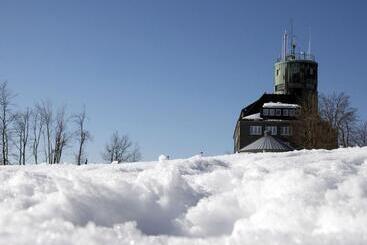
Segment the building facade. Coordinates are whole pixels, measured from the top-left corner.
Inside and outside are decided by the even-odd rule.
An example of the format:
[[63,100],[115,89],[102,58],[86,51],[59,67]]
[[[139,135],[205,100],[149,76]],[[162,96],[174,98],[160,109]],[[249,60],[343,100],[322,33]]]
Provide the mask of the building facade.
[[[264,94],[256,101],[242,109],[236,124],[233,137],[234,141],[234,152],[240,152],[245,147],[264,136],[265,132],[285,144],[293,148],[298,149],[303,148],[300,144],[299,133],[294,133],[299,131],[300,127],[298,122],[303,108],[313,108],[311,112],[318,116],[317,110],[318,106],[317,100],[318,94],[317,85],[318,87],[318,64],[313,55],[309,52],[297,52],[293,36],[288,44],[288,36],[285,32],[282,54],[277,60],[274,65],[274,93],[270,94]],[[290,52],[287,51],[289,45],[290,47]]]

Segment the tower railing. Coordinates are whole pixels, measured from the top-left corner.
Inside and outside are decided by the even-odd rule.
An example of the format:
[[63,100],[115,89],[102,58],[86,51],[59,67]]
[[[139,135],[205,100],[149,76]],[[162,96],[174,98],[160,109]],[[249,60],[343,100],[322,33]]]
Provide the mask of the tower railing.
[[307,53],[303,52],[298,52],[291,54],[287,54],[286,57],[281,57],[277,58],[277,62],[288,61],[296,60],[300,60],[315,61],[315,56],[312,54]]

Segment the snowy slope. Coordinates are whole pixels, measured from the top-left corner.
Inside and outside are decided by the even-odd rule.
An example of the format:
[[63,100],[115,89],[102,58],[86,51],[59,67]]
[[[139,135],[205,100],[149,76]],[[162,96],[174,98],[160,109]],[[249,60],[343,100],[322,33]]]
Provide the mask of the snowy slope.
[[304,151],[285,153],[243,154],[202,158],[198,156],[188,159],[123,165],[51,166],[0,167],[0,244],[177,244],[353,244],[367,244],[367,148],[351,148],[331,151]]

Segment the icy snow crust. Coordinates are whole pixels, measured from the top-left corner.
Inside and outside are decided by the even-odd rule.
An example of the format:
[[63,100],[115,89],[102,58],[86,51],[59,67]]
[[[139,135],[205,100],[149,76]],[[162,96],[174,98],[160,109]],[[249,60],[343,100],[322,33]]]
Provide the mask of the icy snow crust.
[[317,150],[280,153],[242,154],[203,158],[198,156],[189,159],[121,165],[91,165],[78,167],[70,165],[48,166],[0,167],[0,244],[7,244],[204,244],[231,244],[367,244],[367,148],[350,148],[331,151]]

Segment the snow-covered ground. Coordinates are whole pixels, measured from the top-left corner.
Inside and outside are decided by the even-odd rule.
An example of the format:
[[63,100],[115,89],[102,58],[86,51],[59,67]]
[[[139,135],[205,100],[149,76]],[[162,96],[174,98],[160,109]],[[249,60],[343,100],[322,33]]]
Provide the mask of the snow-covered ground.
[[283,153],[243,154],[213,157],[196,157],[180,160],[163,160],[157,162],[120,165],[98,165],[79,166],[68,165],[50,166],[0,167],[0,244],[183,244],[239,244],[367,244],[367,148],[351,148],[331,151],[303,151]]

